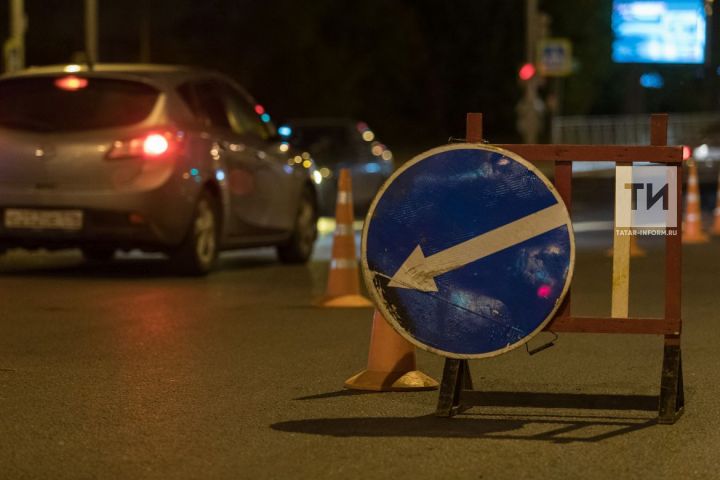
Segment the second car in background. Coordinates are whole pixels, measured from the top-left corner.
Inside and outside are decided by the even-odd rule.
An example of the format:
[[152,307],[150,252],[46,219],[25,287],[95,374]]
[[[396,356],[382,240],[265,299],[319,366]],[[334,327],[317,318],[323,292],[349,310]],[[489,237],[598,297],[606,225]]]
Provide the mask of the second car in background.
[[279,129],[281,135],[285,136],[293,147],[307,151],[314,159],[322,180],[318,187],[320,214],[326,216],[334,216],[334,212],[337,190],[337,175],[340,169],[345,168],[350,169],[352,180],[354,207],[356,216],[364,216],[377,191],[394,170],[394,161],[392,152],[376,138],[375,134],[365,122],[348,119],[324,118],[292,120]]

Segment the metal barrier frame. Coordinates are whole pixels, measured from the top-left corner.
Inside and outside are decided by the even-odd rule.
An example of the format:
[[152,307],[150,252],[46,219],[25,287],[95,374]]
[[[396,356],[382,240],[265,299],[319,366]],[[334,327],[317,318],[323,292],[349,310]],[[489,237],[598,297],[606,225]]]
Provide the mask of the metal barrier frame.
[[[682,201],[683,155],[681,146],[667,146],[668,114],[653,114],[650,119],[651,135],[649,146],[615,146],[540,144],[536,145],[514,144],[502,144],[497,146],[511,151],[532,162],[554,162],[554,185],[571,212],[572,182],[572,162],[612,161],[619,165],[630,165],[634,162],[650,162],[664,164],[677,169],[677,228],[675,234],[670,234],[673,229],[666,229],[665,260],[665,299],[664,316],[660,318],[618,316],[604,317],[584,317],[571,315],[571,296],[569,291],[555,317],[544,329],[554,332],[635,334],[664,335],[664,347],[658,413],[658,423],[673,424],[682,415],[684,407],[684,392],[682,371],[681,338],[682,327],[681,304],[682,262]],[[445,362],[436,415],[450,417],[480,403],[482,392],[473,389],[468,361],[448,358]],[[483,142],[482,113],[468,113],[466,125],[466,141],[473,143]]]

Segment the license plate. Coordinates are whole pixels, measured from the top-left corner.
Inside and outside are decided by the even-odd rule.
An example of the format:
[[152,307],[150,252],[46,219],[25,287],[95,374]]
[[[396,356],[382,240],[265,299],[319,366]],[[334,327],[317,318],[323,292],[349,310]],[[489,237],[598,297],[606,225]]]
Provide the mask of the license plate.
[[4,216],[4,225],[6,228],[25,229],[45,229],[68,230],[81,230],[83,223],[83,214],[82,210],[48,210],[26,209],[14,209],[5,209]]

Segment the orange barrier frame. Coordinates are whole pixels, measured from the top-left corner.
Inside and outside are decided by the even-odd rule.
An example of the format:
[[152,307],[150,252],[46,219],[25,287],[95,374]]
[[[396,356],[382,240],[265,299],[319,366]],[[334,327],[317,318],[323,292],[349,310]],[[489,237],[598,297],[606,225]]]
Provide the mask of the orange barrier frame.
[[[682,264],[682,208],[683,155],[681,146],[667,146],[668,114],[653,114],[650,119],[651,133],[650,146],[614,146],[541,144],[536,145],[514,144],[502,144],[496,146],[512,151],[532,162],[554,162],[554,185],[570,211],[572,191],[572,162],[612,161],[617,164],[630,165],[634,162],[650,162],[664,164],[677,169],[677,229],[667,229],[665,252],[665,305],[663,318],[629,317],[582,317],[572,315],[570,290],[555,317],[545,329],[554,332],[664,335],[664,347],[658,413],[658,423],[672,424],[680,417],[684,408],[684,392],[682,370],[681,339],[682,327],[681,304]],[[450,417],[480,403],[480,393],[473,389],[467,360],[446,359],[436,415]],[[468,113],[466,128],[466,141],[473,143],[483,142],[482,113]]]

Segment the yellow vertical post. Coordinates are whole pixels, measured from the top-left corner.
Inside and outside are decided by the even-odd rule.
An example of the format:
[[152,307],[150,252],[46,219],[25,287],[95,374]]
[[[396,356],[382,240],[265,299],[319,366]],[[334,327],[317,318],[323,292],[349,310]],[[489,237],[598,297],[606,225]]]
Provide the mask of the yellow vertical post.
[[[617,227],[618,222],[619,210],[623,206],[617,205],[617,199],[616,198],[615,221],[613,248],[612,298],[611,303],[611,316],[617,318],[627,317],[629,312],[630,257],[631,241],[632,237],[626,234],[632,233],[632,229],[626,228],[621,229]],[[618,162],[616,168],[616,179],[621,167],[631,167],[633,163],[622,163]]]

